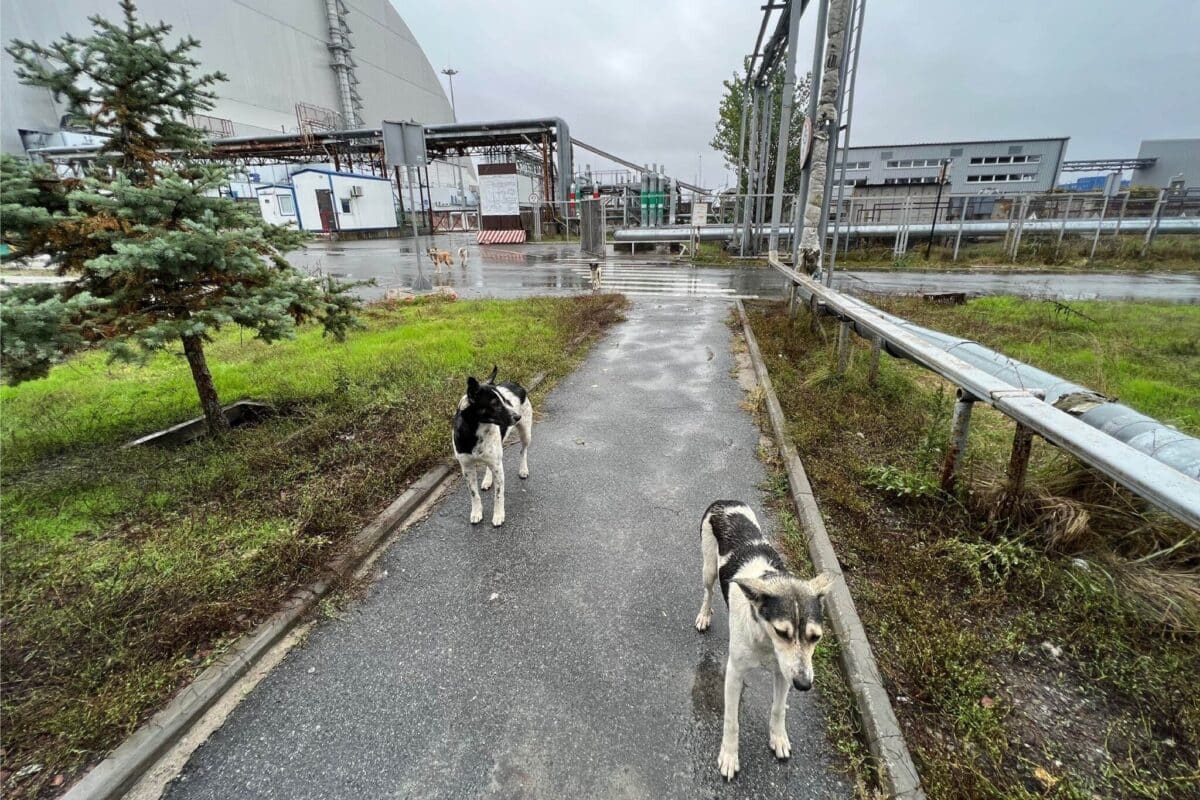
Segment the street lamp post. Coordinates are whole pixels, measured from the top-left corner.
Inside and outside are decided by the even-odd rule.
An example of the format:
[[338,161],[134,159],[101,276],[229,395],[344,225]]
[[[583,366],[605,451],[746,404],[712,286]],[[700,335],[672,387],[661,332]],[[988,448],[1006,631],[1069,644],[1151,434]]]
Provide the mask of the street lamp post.
[[[440,71],[448,77],[451,97],[452,111],[452,116],[455,122],[457,122],[456,106],[453,85],[453,79],[454,75],[458,74],[458,70],[448,67]],[[462,164],[456,162],[458,177],[460,199],[464,207],[466,206],[465,189],[462,172]]]
[[452,115],[456,123],[457,120],[453,84],[453,76],[459,73],[454,68],[447,67],[440,72],[448,76],[451,97],[452,111]]

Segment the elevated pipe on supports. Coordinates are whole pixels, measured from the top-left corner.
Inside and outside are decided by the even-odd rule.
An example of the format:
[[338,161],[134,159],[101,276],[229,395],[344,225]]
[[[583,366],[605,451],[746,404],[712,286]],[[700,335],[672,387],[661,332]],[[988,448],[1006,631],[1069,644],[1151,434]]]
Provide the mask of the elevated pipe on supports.
[[[1146,232],[1157,222],[1157,234],[1200,234],[1200,218],[1181,218],[1156,219],[1150,218],[1127,218],[1120,222],[1121,230],[1129,233]],[[663,242],[688,240],[691,230],[686,226],[674,226],[649,231],[635,228],[618,229],[614,233],[614,240],[628,242]],[[1093,233],[1097,226],[1096,220],[1030,220],[1025,223],[1024,233],[1057,234],[1060,228],[1073,233]],[[892,237],[909,226],[901,224],[874,223],[848,225],[843,228],[845,232],[856,237],[869,238]],[[1003,236],[1008,226],[1006,221],[985,221],[960,222],[963,236]],[[716,241],[730,239],[740,232],[737,225],[709,225],[701,228],[698,233],[702,241]],[[1104,232],[1113,232],[1119,220],[1104,220],[1100,228]],[[918,227],[907,231],[919,237],[928,236],[928,230]],[[794,228],[790,225],[780,227],[780,236],[791,236]]]
[[[989,405],[1189,525],[1200,528],[1200,456],[1200,441],[1078,386],[970,342],[916,326],[853,297],[824,286],[773,258],[770,265],[793,281],[802,297],[815,308],[821,303],[829,313],[851,323],[856,333],[867,338],[880,337],[888,354],[913,361],[947,379],[969,396]],[[1047,383],[1045,387],[1033,385],[1035,381]],[[1059,408],[1055,401],[1072,409]]]

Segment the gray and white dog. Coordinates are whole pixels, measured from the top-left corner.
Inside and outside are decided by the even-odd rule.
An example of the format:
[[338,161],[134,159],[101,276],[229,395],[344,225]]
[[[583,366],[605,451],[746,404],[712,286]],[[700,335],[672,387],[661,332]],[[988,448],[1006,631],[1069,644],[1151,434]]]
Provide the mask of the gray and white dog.
[[723,736],[718,759],[719,772],[729,781],[738,773],[739,704],[746,671],[759,667],[769,667],[774,673],[774,698],[769,720],[769,742],[778,759],[790,758],[790,744],[785,723],[788,693],[791,686],[806,692],[813,684],[812,654],[823,633],[822,597],[828,592],[835,578],[827,572],[807,581],[789,573],[781,556],[764,536],[752,509],[739,501],[718,501],[711,504],[701,520],[704,598],[694,625],[698,631],[706,631],[711,624],[713,584],[719,579],[729,612],[729,652],[725,675]]
[[494,367],[490,378],[482,384],[474,377],[468,377],[467,391],[460,401],[453,423],[453,449],[471,491],[470,523],[475,524],[483,520],[482,502],[477,484],[477,468],[482,465],[485,469],[482,485],[484,492],[495,485],[492,525],[498,527],[505,522],[503,444],[506,434],[515,426],[522,444],[519,478],[527,478],[529,473],[527,452],[531,439],[533,412],[526,389],[513,382],[495,383],[498,368]]

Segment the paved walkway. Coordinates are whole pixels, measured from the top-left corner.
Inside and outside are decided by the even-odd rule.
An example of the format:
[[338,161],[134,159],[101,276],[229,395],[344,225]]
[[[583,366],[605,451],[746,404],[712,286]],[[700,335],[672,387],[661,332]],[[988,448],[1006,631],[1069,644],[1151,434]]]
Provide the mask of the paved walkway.
[[713,498],[744,498],[762,514],[758,486],[765,476],[755,454],[759,437],[733,378],[727,303],[711,300],[642,301],[547,398],[535,423],[528,482],[515,479],[516,450],[510,449],[507,521],[503,529],[468,525],[468,496],[461,480],[429,518],[393,545],[377,562],[384,575],[343,617],[322,624],[261,683],[192,759],[169,798],[613,798],[827,798],[851,796],[850,788],[833,771],[816,692],[792,693],[788,723],[794,753],[789,763],[776,762],[766,742],[771,679],[764,671],[751,677],[742,706],[741,774],[731,786],[723,785],[716,768],[727,630],[723,603],[707,636],[691,628],[701,595],[698,518]]

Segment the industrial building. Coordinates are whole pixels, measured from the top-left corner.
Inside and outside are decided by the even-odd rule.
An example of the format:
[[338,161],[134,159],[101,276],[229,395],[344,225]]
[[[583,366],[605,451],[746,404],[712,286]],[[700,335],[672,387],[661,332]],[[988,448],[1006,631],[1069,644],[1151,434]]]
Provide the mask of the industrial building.
[[[385,119],[414,120],[431,125],[454,122],[452,108],[437,75],[414,36],[388,0],[210,0],[204,4],[182,0],[138,0],[139,15],[145,22],[164,21],[174,27],[171,38],[196,37],[201,45],[194,53],[203,72],[222,71],[229,79],[215,87],[218,97],[214,109],[188,121],[218,138],[287,133],[305,134],[377,126]],[[64,126],[67,108],[48,91],[20,84],[12,57],[5,52],[0,60],[0,87],[4,109],[0,122],[0,150],[19,155],[34,149],[98,144],[103,137]],[[5,41],[16,38],[46,44],[68,34],[85,35],[91,31],[88,16],[120,17],[119,0],[56,0],[50,3],[0,0],[0,23]],[[430,163],[427,184],[446,203],[475,194],[478,181],[469,158]],[[274,198],[272,184],[287,183],[298,165],[258,165],[241,183],[263,185]],[[300,217],[311,217],[300,203]]]
[[[146,21],[163,21],[174,26],[172,37],[194,36],[202,44],[194,53],[203,72],[222,71],[229,80],[218,85],[216,108],[192,122],[222,137],[295,131],[305,125],[348,128],[379,124],[382,119],[411,119],[430,124],[453,122],[451,107],[436,74],[413,35],[388,0],[211,0],[202,4],[180,0],[138,0],[139,15]],[[67,109],[47,91],[18,83],[13,59],[5,52],[0,59],[0,87],[4,100],[2,151],[19,154],[31,147],[75,143],[62,140],[60,123]],[[37,3],[26,0],[0,0],[0,16],[5,38],[47,43],[68,34],[82,35],[91,31],[88,16],[121,17],[118,0],[59,0]]]
[[850,147],[846,156],[844,179],[849,187],[886,187],[893,194],[903,194],[901,187],[936,183],[942,164],[949,161],[945,191],[949,194],[1024,194],[1049,191],[1056,186],[1069,137],[1049,138],[969,141]]
[[1137,187],[1149,187],[1177,191],[1187,188],[1200,187],[1200,138],[1142,140],[1138,154],[1138,160],[1152,160],[1152,162],[1134,169],[1131,184]]

